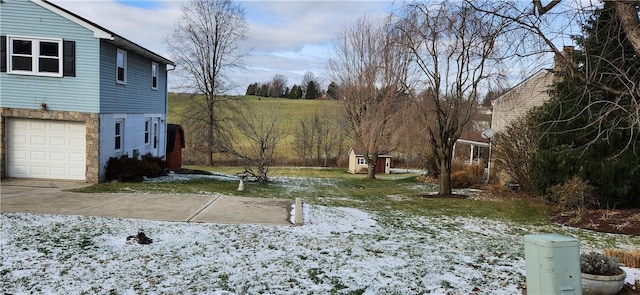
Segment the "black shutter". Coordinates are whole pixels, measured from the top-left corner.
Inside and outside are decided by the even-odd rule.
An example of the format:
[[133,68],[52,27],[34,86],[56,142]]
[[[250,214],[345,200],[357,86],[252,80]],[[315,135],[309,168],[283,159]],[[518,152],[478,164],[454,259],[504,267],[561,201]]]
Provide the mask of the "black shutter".
[[75,41],[68,41],[64,40],[63,43],[63,76],[68,76],[75,77]]
[[6,72],[7,70],[7,51],[6,36],[0,36],[1,49],[0,52],[0,72]]

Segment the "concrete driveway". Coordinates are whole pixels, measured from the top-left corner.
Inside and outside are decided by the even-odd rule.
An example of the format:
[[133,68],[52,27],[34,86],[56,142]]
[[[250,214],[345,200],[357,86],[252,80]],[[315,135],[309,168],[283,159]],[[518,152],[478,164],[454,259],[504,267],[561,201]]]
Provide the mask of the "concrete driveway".
[[[37,214],[54,214],[96,216],[184,222],[291,225],[290,216],[293,200],[225,196],[217,194],[197,195],[123,193],[77,193],[65,191],[71,189],[84,187],[90,185],[85,183],[57,181],[18,179],[5,179],[0,182],[0,212],[21,212]],[[298,211],[302,209],[297,207]]]

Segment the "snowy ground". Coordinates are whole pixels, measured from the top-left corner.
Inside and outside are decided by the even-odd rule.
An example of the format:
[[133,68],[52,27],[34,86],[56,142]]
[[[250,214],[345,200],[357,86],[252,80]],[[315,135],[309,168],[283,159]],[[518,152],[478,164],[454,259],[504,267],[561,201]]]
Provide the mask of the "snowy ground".
[[[301,227],[245,225],[193,224],[93,217],[16,214],[2,214],[1,248],[2,260],[0,271],[3,293],[109,294],[174,294],[195,293],[218,294],[416,294],[421,293],[444,294],[519,294],[525,275],[523,235],[545,231],[549,228],[524,227],[497,221],[473,218],[425,217],[382,217],[351,208],[326,207],[306,205],[304,209],[305,225]],[[563,228],[565,233],[582,237],[581,250],[602,250],[603,246],[595,242],[617,240],[616,236]],[[125,243],[126,237],[141,230],[155,241],[149,245],[129,245]],[[640,241],[635,237],[626,237],[616,246],[622,248],[638,247]],[[629,282],[640,278],[640,270],[626,268]]]

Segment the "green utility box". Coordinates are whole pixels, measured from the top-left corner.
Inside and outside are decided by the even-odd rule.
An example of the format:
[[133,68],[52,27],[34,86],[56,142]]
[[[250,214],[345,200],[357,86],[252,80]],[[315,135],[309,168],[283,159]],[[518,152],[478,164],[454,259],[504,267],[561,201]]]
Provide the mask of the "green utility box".
[[528,235],[524,236],[525,248],[527,295],[581,295],[582,291],[581,286],[579,240],[571,237],[554,234],[541,234],[537,235]]

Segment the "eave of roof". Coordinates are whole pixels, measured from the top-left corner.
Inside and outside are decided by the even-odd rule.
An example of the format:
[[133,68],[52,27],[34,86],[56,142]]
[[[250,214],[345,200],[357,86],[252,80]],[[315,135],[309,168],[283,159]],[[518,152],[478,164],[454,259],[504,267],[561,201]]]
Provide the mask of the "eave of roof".
[[523,80],[516,85],[505,92],[503,94],[499,96],[491,102],[492,106],[495,106],[495,103],[500,100],[514,90],[518,88],[526,82],[541,74],[545,74],[546,75],[551,74],[552,76],[554,70],[546,68],[544,68],[539,70],[527,78]]
[[135,43],[109,30],[78,15],[52,3],[46,0],[32,0],[30,1],[65,18],[93,32],[94,33],[94,37],[107,40],[114,43],[116,45],[132,51],[158,62],[175,66],[174,62]]
[[[364,155],[364,154],[360,148],[356,147],[352,147],[351,149],[357,157],[363,157]],[[378,157],[389,158],[393,157],[386,151],[382,151],[384,152],[379,152]]]

